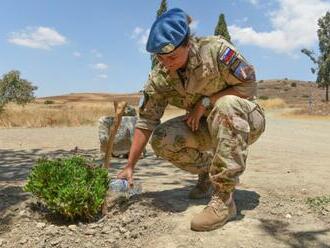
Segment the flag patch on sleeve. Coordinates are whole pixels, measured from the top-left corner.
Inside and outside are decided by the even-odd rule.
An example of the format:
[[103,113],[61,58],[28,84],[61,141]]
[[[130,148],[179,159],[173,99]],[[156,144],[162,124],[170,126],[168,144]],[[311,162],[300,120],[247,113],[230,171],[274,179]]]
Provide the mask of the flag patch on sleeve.
[[255,72],[253,66],[250,65],[243,61],[240,61],[236,68],[233,68],[232,67],[234,76],[243,81],[253,80],[257,79],[255,77]]
[[235,59],[236,58],[235,53],[236,55],[235,51],[228,47],[227,47],[222,55],[220,55],[219,60],[226,65],[230,65]]

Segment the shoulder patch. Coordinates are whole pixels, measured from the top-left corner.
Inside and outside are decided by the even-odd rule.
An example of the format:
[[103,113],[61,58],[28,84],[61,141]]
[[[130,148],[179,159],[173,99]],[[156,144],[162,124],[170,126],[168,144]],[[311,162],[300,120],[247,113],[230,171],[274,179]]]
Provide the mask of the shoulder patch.
[[253,66],[252,66],[248,64],[244,61],[240,60],[238,60],[239,62],[234,64],[230,68],[234,76],[243,81],[256,80],[255,73]]
[[228,47],[227,47],[222,54],[220,54],[218,59],[220,60],[218,61],[228,66],[229,65],[230,65],[235,61],[237,56],[236,57],[236,52],[232,49]]

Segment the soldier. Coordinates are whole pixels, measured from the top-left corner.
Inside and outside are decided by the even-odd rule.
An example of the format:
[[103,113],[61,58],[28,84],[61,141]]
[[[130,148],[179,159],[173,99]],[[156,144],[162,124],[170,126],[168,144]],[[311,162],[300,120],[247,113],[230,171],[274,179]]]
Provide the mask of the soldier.
[[[147,51],[155,55],[159,63],[152,69],[144,89],[144,94],[140,102],[138,118],[127,166],[118,174],[118,178],[125,178],[132,184],[134,166],[153,132],[150,143],[155,153],[182,169],[198,175],[198,182],[189,194],[190,198],[199,198],[206,197],[212,185],[213,191],[211,200],[201,213],[197,214],[191,221],[191,230],[206,231],[215,229],[222,226],[228,221],[236,216],[236,208],[233,195],[238,178],[245,170],[248,146],[256,141],[265,129],[265,120],[263,111],[255,101],[257,88],[254,69],[237,50],[233,45],[219,36],[199,38],[191,36],[189,26],[190,17],[180,9],[171,9],[158,18],[152,25],[147,44]],[[169,104],[187,110],[187,114],[159,124],[165,108]]]

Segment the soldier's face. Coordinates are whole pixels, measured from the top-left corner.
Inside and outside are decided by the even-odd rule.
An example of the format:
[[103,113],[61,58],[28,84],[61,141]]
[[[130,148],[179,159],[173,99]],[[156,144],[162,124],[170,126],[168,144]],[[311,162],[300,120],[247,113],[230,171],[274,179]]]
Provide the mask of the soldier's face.
[[190,46],[188,45],[186,46],[181,46],[177,48],[172,52],[168,54],[158,54],[156,55],[158,60],[169,70],[171,71],[175,71],[178,69],[185,67],[186,64],[188,60]]

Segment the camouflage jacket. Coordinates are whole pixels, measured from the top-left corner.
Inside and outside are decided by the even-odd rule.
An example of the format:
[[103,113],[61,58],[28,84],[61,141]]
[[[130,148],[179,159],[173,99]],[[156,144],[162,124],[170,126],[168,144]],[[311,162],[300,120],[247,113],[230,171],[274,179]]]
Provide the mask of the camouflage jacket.
[[165,67],[158,63],[150,73],[146,84],[144,88],[144,94],[140,101],[139,112],[139,117],[136,126],[138,128],[152,130],[158,125],[166,107],[169,104],[190,111],[194,108],[195,104],[204,96],[210,96],[229,87],[233,87],[240,93],[249,96],[249,100],[256,98],[256,85],[254,69],[235,48],[232,44],[228,42],[220,36],[211,36],[202,38],[192,38],[188,61],[185,71],[169,72]]

